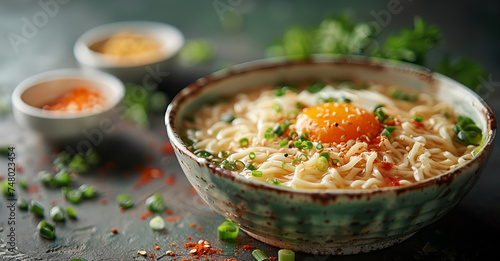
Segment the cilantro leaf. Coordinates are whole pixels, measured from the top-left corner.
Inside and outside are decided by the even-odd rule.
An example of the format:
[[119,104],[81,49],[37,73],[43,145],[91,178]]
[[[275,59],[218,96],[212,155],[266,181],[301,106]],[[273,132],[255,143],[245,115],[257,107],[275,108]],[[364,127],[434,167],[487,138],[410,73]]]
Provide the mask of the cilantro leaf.
[[387,38],[382,48],[374,51],[373,55],[381,57],[399,60],[410,62],[422,65],[425,65],[425,54],[436,45],[440,43],[442,39],[441,33],[438,27],[434,25],[426,25],[421,17],[416,17],[414,21],[414,28],[413,30],[405,28],[400,31],[399,35],[392,35]]

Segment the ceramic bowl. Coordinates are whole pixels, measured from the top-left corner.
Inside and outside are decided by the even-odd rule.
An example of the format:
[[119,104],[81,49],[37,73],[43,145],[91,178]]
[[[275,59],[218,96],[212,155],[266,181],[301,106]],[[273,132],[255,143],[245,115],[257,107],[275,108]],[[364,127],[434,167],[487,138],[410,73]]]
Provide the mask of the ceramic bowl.
[[[42,73],[30,77],[21,82],[14,90],[12,96],[13,112],[15,119],[18,124],[32,129],[40,133],[50,141],[60,142],[81,138],[96,139],[98,132],[101,136],[108,132],[111,128],[114,117],[114,109],[124,97],[125,89],[123,84],[120,80],[113,76],[103,72],[78,69],[61,69]],[[74,88],[83,86],[87,87],[99,92],[107,100],[101,109],[95,111],[53,112],[42,109],[42,106],[49,104],[72,90]]]
[[[268,60],[249,63],[218,72],[194,82],[179,93],[170,104],[165,118],[169,140],[173,145],[178,160],[186,176],[201,197],[219,214],[239,224],[241,229],[254,238],[274,246],[308,253],[337,255],[362,253],[384,248],[407,239],[424,227],[443,217],[463,198],[476,182],[491,150],[496,130],[496,120],[491,110],[480,97],[456,81],[418,66],[377,59],[358,57],[339,57],[335,58],[318,57],[305,61],[296,62],[279,60]],[[337,79],[348,79],[371,80],[433,92],[440,98],[456,105],[457,112],[465,114],[472,118],[487,136],[483,148],[474,158],[461,167],[430,179],[407,186],[364,190],[343,190],[323,192],[285,188],[250,180],[217,167],[205,159],[195,156],[181,140],[181,123],[184,118],[203,104],[223,96],[228,97],[240,91],[261,85],[307,78],[317,79],[326,77]]]
[[[94,28],[86,32],[77,39],[74,46],[74,54],[78,62],[84,67],[100,70],[114,75],[126,82],[131,82],[144,85],[153,85],[162,81],[162,79],[168,75],[174,63],[174,59],[184,44],[184,37],[181,31],[170,25],[158,22],[142,21],[123,21],[102,25]],[[92,50],[91,46],[112,36],[123,32],[131,33],[144,36],[156,40],[160,47],[153,57],[149,57],[143,60],[139,59],[132,59],[124,60],[112,55],[108,55]]]

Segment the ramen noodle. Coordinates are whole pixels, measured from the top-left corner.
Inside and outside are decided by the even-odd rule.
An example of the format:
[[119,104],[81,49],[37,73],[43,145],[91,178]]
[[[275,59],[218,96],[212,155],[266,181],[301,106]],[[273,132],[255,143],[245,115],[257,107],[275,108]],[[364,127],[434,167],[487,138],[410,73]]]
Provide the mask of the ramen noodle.
[[[251,179],[296,189],[332,190],[339,189],[369,189],[408,185],[434,177],[456,168],[472,158],[477,146],[457,143],[456,124],[458,118],[452,105],[438,100],[431,95],[423,92],[407,93],[400,87],[374,83],[332,82],[311,82],[292,85],[264,86],[204,105],[184,121],[185,139],[197,156],[204,157],[220,167]],[[481,135],[480,129],[476,134]]]

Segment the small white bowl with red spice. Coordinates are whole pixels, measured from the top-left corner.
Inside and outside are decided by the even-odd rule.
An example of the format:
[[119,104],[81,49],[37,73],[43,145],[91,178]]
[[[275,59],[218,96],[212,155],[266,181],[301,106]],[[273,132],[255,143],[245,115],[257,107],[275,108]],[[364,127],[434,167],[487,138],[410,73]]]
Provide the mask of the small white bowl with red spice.
[[154,84],[161,80],[159,77],[165,77],[172,68],[174,59],[184,44],[184,37],[181,31],[175,27],[164,23],[147,21],[121,21],[102,25],[92,28],[80,36],[75,43],[74,48],[74,55],[82,67],[96,69],[112,74],[116,76],[125,82],[133,82],[139,84]]
[[13,113],[16,121],[19,125],[33,129],[51,141],[66,141],[74,139],[84,138],[97,132],[104,134],[110,131],[119,105],[125,94],[125,88],[122,82],[114,76],[103,72],[78,69],[59,69],[38,74],[23,80],[14,90],[12,96]]

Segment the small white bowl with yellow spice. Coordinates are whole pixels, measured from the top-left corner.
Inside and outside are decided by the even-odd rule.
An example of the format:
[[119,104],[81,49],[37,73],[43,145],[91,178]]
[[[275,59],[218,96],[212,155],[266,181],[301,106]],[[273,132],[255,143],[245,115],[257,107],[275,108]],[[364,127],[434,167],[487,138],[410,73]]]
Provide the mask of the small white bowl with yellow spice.
[[82,67],[95,69],[107,72],[116,76],[125,82],[132,82],[145,85],[152,85],[162,80],[158,77],[164,77],[168,75],[175,57],[184,44],[184,37],[181,31],[170,25],[158,22],[142,21],[123,21],[102,25],[89,30],[79,37],[74,46],[74,55]]
[[112,75],[100,71],[77,69],[59,69],[34,75],[22,81],[14,90],[12,96],[13,113],[16,121],[20,126],[35,130],[51,142],[64,142],[77,139],[86,139],[92,144],[100,141],[104,135],[112,131],[114,119],[119,111],[118,107],[125,94],[125,88],[122,82]]

